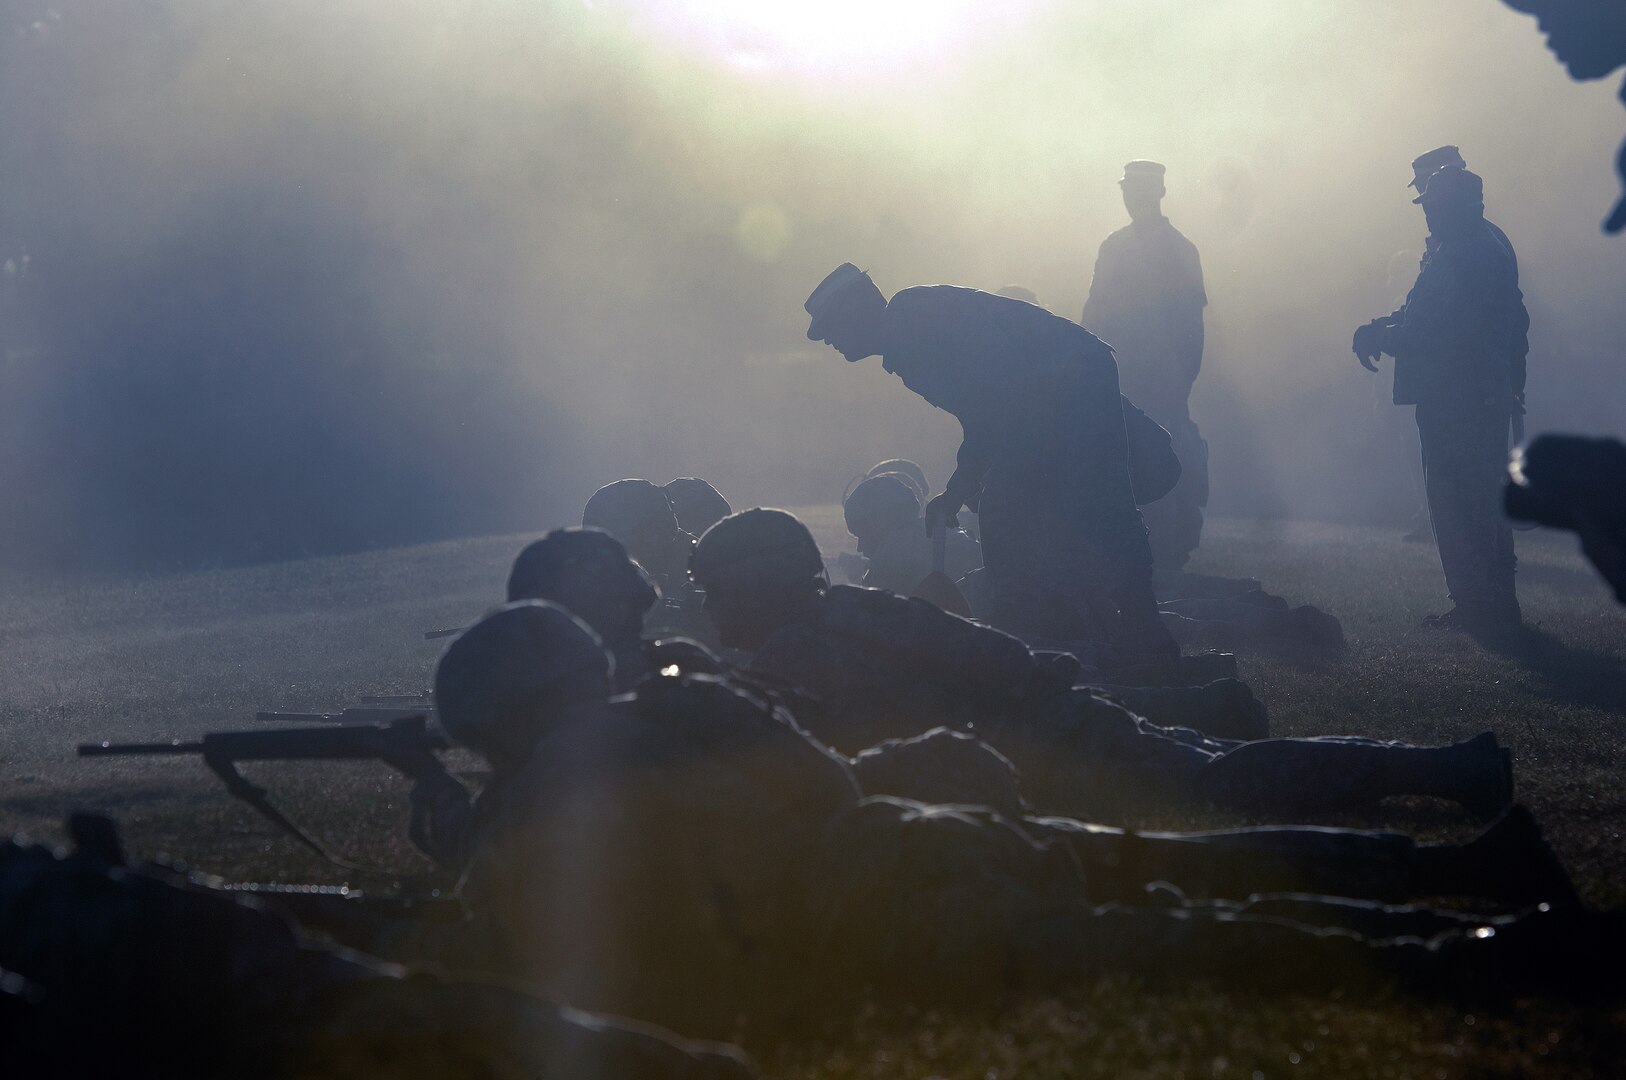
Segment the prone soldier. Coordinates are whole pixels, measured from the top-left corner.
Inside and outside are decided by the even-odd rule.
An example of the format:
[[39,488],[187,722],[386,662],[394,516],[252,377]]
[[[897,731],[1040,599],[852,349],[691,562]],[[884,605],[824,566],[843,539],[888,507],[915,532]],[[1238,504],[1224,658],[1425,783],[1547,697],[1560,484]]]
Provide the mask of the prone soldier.
[[1509,760],[1489,732],[1450,747],[1421,747],[1342,737],[1235,742],[1153,724],[1085,685],[1078,659],[1066,654],[1036,654],[1013,637],[944,613],[929,604],[874,590],[827,585],[817,548],[804,525],[784,511],[755,509],[731,516],[710,529],[697,547],[691,567],[724,645],[754,653],[745,670],[800,688],[823,705],[820,713],[801,718],[815,737],[850,754],[888,738],[908,737],[943,724],[971,730],[1013,759],[1041,807],[1090,815],[1118,813],[1125,798],[1196,799],[1275,816],[1371,802],[1393,795],[1431,795],[1459,802],[1478,818],[1489,819],[1508,805],[1512,794]]
[[[863,792],[849,763],[808,736],[789,715],[722,679],[687,676],[650,679],[633,695],[609,699],[607,680],[576,683],[567,716],[530,726],[545,733],[486,832],[465,881],[464,899],[492,930],[491,954],[480,962],[586,1007],[616,1009],[699,1034],[741,1029],[756,1043],[834,1009],[851,1009],[857,987],[903,992],[917,1002],[1030,988],[1107,970],[1241,976],[1267,949],[1280,982],[1304,988],[1360,983],[1378,966],[1424,985],[1471,986],[1474,978],[1520,982],[1571,973],[1581,946],[1620,951],[1619,928],[1571,908],[1565,918],[1499,919],[1304,897],[1231,903],[1138,900],[1100,905],[1100,898],[1138,893],[1111,880],[1111,858],[1085,859],[1101,876],[1086,876],[1078,859],[1095,845],[1117,844],[1125,873],[1182,866],[1183,848],[1213,847],[1212,859],[1255,864],[1272,843],[1335,855],[1325,836],[1238,839],[1224,836],[1136,837],[1073,823],[1017,822],[977,807],[937,807]],[[578,623],[548,617],[545,604],[518,604],[494,612],[488,620],[535,622],[535,631],[460,638],[485,652],[456,661],[481,677],[460,682],[442,707],[459,712],[458,694],[480,686],[474,708],[562,701],[558,693],[537,693],[535,645],[578,653],[586,640]],[[1367,859],[1416,860],[1420,849],[1381,834],[1348,834]],[[517,650],[512,659],[488,654],[491,647]],[[517,675],[516,693],[496,688]]]

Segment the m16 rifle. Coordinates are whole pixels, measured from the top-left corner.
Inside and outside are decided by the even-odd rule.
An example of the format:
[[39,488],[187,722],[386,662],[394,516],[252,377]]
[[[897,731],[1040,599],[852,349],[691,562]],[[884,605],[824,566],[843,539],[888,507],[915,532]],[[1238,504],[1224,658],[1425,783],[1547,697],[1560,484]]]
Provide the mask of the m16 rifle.
[[[396,715],[377,723],[354,723],[329,721],[321,726],[289,729],[206,733],[200,740],[145,743],[81,743],[76,750],[81,757],[144,755],[198,755],[223,782],[230,794],[244,802],[317,855],[344,868],[363,870],[333,856],[270,802],[267,790],[247,780],[238,769],[240,762],[282,760],[380,760],[404,769],[452,745],[442,733],[429,729],[425,715],[399,715],[399,710],[388,710]],[[262,718],[278,718],[276,714],[261,714]]]

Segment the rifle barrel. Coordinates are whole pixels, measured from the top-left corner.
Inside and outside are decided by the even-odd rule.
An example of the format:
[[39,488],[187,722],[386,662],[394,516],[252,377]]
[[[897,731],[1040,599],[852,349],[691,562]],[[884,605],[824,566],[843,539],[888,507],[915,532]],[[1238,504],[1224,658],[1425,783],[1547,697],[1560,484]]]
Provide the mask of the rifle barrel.
[[77,753],[80,757],[119,755],[167,755],[198,754],[203,752],[204,747],[202,742],[184,742],[180,740],[173,740],[169,742],[157,743],[133,743],[123,744],[106,742],[78,744]]

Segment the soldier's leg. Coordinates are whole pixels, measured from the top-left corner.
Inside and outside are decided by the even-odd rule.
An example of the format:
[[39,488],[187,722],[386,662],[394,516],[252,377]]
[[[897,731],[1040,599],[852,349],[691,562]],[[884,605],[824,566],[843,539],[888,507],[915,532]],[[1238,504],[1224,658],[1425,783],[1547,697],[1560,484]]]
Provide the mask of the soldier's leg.
[[1467,614],[1493,620],[1517,620],[1518,612],[1513,583],[1514,567],[1511,529],[1501,510],[1501,489],[1505,477],[1507,412],[1505,406],[1460,402],[1449,406],[1418,405],[1417,416],[1431,517],[1448,590],[1454,603]]
[[1135,687],[1095,684],[1094,689],[1120,702],[1131,711],[1159,725],[1189,728],[1215,738],[1244,740],[1268,738],[1269,733],[1268,712],[1249,687],[1238,679],[1225,678],[1200,686],[1160,687]]
[[1445,747],[1421,747],[1344,739],[1274,739],[1245,743],[1214,758],[1195,779],[1196,793],[1218,804],[1261,813],[1304,813],[1370,803],[1389,796],[1426,795],[1458,802],[1481,820],[1490,820],[1511,802],[1511,778],[1507,758],[1489,731],[1472,739]]
[[1065,843],[1078,857],[1094,899],[1131,899],[1152,882],[1169,882],[1187,896],[1244,898],[1261,893],[1307,893],[1399,902],[1434,896],[1478,897],[1513,903],[1575,903],[1575,893],[1565,870],[1527,810],[1516,806],[1469,844],[1420,845],[1401,833],[1310,827],[1252,828],[1188,833],[1132,832],[1061,818],[1028,818],[1024,826],[1036,835]]
[[1006,717],[980,734],[1015,764],[1029,803],[1039,812],[1089,818],[1119,816],[1128,805],[1160,805],[1189,797],[1203,768],[1232,745],[1185,728],[1160,728],[1138,717],[1117,702],[1079,688],[1051,697],[1042,707]]
[[1295,898],[1249,906],[1183,903],[1166,909],[1107,904],[1065,925],[1036,926],[1026,942],[1035,982],[1061,983],[1083,972],[1121,971],[1159,979],[1194,977],[1251,988],[1307,992],[1401,988],[1419,991],[1488,995],[1545,990],[1585,993],[1620,991],[1626,948],[1626,927],[1618,915],[1537,910],[1526,915],[1480,918],[1449,911],[1360,905],[1317,898]]

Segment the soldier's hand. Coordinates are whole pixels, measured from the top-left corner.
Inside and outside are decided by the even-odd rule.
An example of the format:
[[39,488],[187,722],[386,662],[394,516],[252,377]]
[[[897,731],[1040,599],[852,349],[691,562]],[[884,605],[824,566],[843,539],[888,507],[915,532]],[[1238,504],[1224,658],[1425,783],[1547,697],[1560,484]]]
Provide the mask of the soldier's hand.
[[1378,371],[1376,361],[1381,357],[1381,331],[1378,322],[1371,322],[1360,327],[1353,333],[1352,350],[1363,367],[1374,373]]
[[957,512],[964,504],[960,498],[946,491],[929,500],[924,512],[924,522],[926,531],[929,536],[939,527],[947,528],[958,526]]

